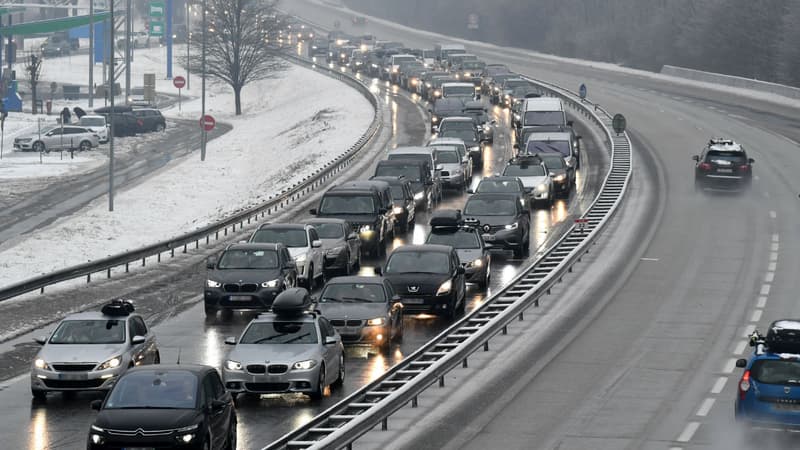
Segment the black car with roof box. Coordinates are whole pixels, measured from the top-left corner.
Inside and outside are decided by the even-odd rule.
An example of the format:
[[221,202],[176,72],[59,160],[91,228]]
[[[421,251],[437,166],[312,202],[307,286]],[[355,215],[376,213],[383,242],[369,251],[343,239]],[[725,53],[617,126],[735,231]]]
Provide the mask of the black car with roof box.
[[482,289],[487,289],[491,279],[491,256],[489,251],[492,246],[484,242],[477,223],[468,223],[464,221],[460,210],[441,209],[435,212],[430,219],[431,229],[424,243],[431,244],[448,245],[453,247],[458,255],[462,265],[465,269],[466,282],[475,283]]
[[707,189],[740,190],[749,188],[752,182],[753,173],[752,169],[753,159],[749,158],[743,146],[729,139],[719,138],[712,138],[700,154],[692,157],[695,162],[694,177],[696,191]]

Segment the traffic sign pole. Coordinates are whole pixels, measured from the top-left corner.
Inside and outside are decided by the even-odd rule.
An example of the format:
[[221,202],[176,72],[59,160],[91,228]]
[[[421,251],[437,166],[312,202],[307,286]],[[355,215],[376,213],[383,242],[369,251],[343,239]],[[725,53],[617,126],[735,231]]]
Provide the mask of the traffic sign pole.
[[181,111],[181,92],[182,88],[186,85],[186,81],[184,77],[180,76],[176,76],[173,80],[173,84],[178,90],[178,97],[179,111]]

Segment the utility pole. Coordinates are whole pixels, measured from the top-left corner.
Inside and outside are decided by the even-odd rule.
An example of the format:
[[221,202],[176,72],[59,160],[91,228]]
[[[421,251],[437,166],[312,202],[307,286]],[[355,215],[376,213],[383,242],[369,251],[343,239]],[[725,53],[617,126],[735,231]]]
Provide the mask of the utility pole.
[[186,34],[185,38],[186,42],[186,78],[187,82],[186,85],[186,89],[189,90],[190,88],[190,73],[189,66],[191,34],[190,21],[190,4],[189,0],[185,0],[186,20]]
[[131,77],[131,61],[132,53],[131,44],[132,10],[131,6],[132,4],[131,0],[126,0],[125,32],[125,98],[126,103],[130,97]]
[[89,74],[88,82],[89,86],[88,107],[93,108],[94,87],[93,80],[93,73],[95,65],[94,44],[94,29],[95,25],[94,20],[94,0],[90,0],[89,11],[90,18],[89,29]]
[[111,110],[109,116],[110,127],[109,146],[109,211],[114,212],[114,114],[114,96],[115,98],[114,83],[115,79],[114,75],[115,71],[114,54],[114,6],[115,0],[110,0],[110,28],[109,32],[110,36],[109,54],[110,56],[108,76],[108,83],[110,91],[110,102]]
[[[202,123],[205,116],[206,86],[206,45],[207,41],[206,8],[206,0],[202,0],[202,36],[201,75],[201,117],[200,122]],[[201,126],[201,161],[205,161],[206,151],[206,143],[207,133],[204,126]]]

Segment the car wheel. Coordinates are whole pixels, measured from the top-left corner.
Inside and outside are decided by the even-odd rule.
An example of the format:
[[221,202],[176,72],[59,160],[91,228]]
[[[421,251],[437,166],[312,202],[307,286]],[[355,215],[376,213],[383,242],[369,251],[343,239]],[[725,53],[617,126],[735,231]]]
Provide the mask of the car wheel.
[[514,257],[517,258],[521,258],[524,256],[525,250],[525,245],[523,244],[519,244],[518,246],[514,247],[513,252]]
[[346,368],[345,363],[344,354],[341,354],[339,360],[339,369],[337,378],[333,384],[336,388],[343,386],[346,374]]
[[310,398],[313,400],[321,400],[324,394],[325,384],[325,367],[323,363],[320,368],[318,380],[317,385],[309,394]]
[[229,429],[227,440],[225,448],[227,450],[236,450],[237,446],[237,421],[232,419]]
[[480,289],[484,290],[488,287],[490,280],[490,268],[488,264],[487,265],[487,266],[483,279],[478,282],[478,285]]
[[82,151],[87,151],[91,150],[92,146],[92,145],[90,141],[82,141],[79,146],[79,150]]
[[153,361],[153,364],[160,364],[161,360],[160,359],[160,352],[157,351]]
[[33,398],[36,400],[41,401],[45,400],[47,396],[47,392],[43,390],[33,389],[31,389],[31,393]]
[[46,150],[45,147],[44,143],[40,141],[36,141],[32,146],[33,151],[41,153],[42,152]]
[[165,130],[165,125],[160,123],[158,123],[157,125],[156,123],[155,130],[157,132],[161,132]]
[[404,322],[403,317],[401,312],[398,319],[399,323],[395,332],[395,334],[394,338],[396,342],[402,342],[404,335]]
[[212,436],[210,430],[207,430],[204,441],[203,445],[203,449],[206,450],[211,450],[211,442]]
[[217,314],[218,310],[218,309],[212,306],[206,305],[205,304],[204,310],[205,308],[205,313],[206,317],[211,318],[215,318]]

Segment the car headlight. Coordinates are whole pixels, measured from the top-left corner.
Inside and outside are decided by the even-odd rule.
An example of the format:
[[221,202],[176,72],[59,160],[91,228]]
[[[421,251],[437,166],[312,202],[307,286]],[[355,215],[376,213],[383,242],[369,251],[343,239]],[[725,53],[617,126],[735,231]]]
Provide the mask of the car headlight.
[[308,370],[316,366],[317,362],[316,360],[304,360],[306,361],[301,361],[293,363],[293,369],[298,370]]
[[564,174],[558,174],[560,175],[556,175],[553,179],[554,181],[559,182],[563,181],[566,179],[566,175]]
[[394,207],[393,210],[394,214],[400,214],[404,213],[404,208],[402,207]]
[[261,287],[266,288],[273,288],[277,287],[280,282],[280,279],[275,279],[267,281],[261,283]]
[[185,444],[191,443],[196,436],[196,431],[199,427],[198,423],[190,426],[180,428],[175,432],[178,434],[177,439],[181,442]]
[[497,87],[496,86],[493,90],[494,92],[499,93],[500,89]]
[[179,437],[179,439],[182,443],[187,444],[191,443],[195,436],[192,432],[187,434],[183,434],[183,435]]
[[370,319],[367,321],[367,325],[370,326],[380,326],[384,325],[385,321],[385,319],[381,317],[382,318],[376,318]]
[[419,193],[415,193],[414,198],[416,200],[421,200],[424,196],[424,192],[417,192]]
[[425,85],[428,89],[429,88],[431,87],[431,83],[427,82],[426,81]]
[[37,358],[34,362],[34,366],[39,369],[48,370],[50,370],[50,368],[46,361],[40,358]]
[[471,263],[473,267],[482,267],[483,261],[482,263],[482,258],[481,260],[480,258],[475,260]]
[[478,146],[472,146],[467,149],[471,152],[478,152],[480,151],[480,147]]
[[435,123],[439,121],[437,120],[439,120],[437,116],[432,116],[431,119],[432,122]]
[[305,262],[307,258],[307,255],[305,254],[301,254],[294,257],[295,262],[300,263]]
[[103,436],[96,434],[92,433],[91,436],[92,443],[98,445],[102,444],[104,441]]
[[441,284],[436,293],[437,296],[447,294],[451,291],[452,287],[452,280],[448,280]]
[[539,192],[545,192],[548,190],[548,186],[545,184],[541,184],[537,186],[536,187],[536,191]]
[[121,358],[120,356],[116,356],[114,357],[109,359],[100,365],[96,370],[104,370],[116,368],[121,364]]
[[505,225],[505,229],[508,230],[512,230],[517,229],[519,225],[517,222],[513,222],[513,223]]
[[212,288],[216,288],[221,287],[222,283],[220,282],[209,279],[207,281],[207,286]]
[[362,225],[359,230],[362,234],[363,233],[371,232],[373,227],[369,224],[364,224],[366,225]]
[[437,97],[441,96],[441,92],[439,90],[435,90],[434,92],[434,96]]
[[398,73],[398,68],[393,68],[392,71],[394,73]]
[[241,371],[242,369],[242,365],[240,362],[232,360],[227,360],[225,364],[225,365],[228,370],[235,371]]

